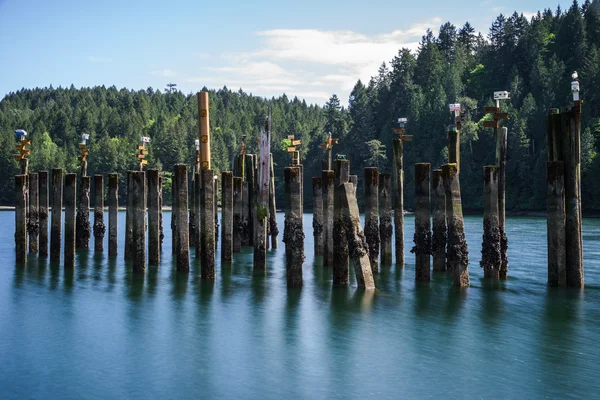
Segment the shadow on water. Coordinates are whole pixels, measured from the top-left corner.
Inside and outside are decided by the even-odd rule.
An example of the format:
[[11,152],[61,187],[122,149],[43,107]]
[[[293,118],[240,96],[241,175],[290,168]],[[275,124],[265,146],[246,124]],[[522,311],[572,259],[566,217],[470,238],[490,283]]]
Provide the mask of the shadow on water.
[[448,293],[448,299],[446,303],[445,316],[449,319],[453,319],[457,317],[464,306],[466,300],[468,296],[468,289],[455,287],[456,286],[450,286]]
[[225,264],[221,264],[220,273],[220,290],[221,288],[220,294],[223,299],[228,299],[233,295],[234,291],[234,287],[232,284],[233,266],[230,262]]
[[103,270],[105,259],[103,253],[98,253],[94,252],[92,253],[93,273],[93,280],[97,282],[102,280]]
[[116,256],[111,256],[113,257],[108,257],[108,269],[107,274],[108,286],[110,290],[112,290],[117,281],[116,279],[117,261]]
[[75,275],[76,273],[75,268],[63,268],[63,288],[66,294],[72,294],[75,279]]
[[287,293],[285,307],[285,326],[286,328],[284,337],[286,345],[293,346],[296,344],[297,337],[300,330],[298,324],[300,319],[299,314],[300,313],[299,306],[302,295],[302,288],[288,288]]
[[158,279],[159,271],[159,267],[153,266],[149,266],[146,271],[147,277],[146,293],[151,297],[154,297],[156,293]]
[[206,280],[198,279],[198,283],[197,286],[199,304],[205,306],[210,304],[213,296],[216,283],[214,279]]
[[88,269],[89,263],[89,250],[76,250],[75,259],[76,272],[78,281],[82,281],[87,280],[89,273]]
[[171,272],[171,280],[172,286],[171,295],[173,299],[179,302],[185,298],[187,290],[189,284],[190,274],[183,272],[178,272],[174,265]]
[[138,302],[142,300],[144,289],[145,273],[134,273],[132,270],[131,263],[127,262],[125,265],[124,278],[125,282],[126,296],[130,301]]

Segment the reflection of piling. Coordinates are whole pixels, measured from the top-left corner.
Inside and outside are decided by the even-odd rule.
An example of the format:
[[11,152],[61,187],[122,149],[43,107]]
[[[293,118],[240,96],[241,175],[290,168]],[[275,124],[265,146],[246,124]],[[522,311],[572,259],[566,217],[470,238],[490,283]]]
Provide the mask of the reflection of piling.
[[285,167],[285,186],[286,208],[285,213],[284,236],[283,240],[285,244],[286,264],[286,278],[288,287],[302,287],[302,266],[305,258],[304,251],[304,238],[303,223],[301,209],[301,175],[299,167]]
[[109,192],[108,190],[109,213],[109,237],[108,250],[109,256],[116,256],[118,253],[118,174],[109,174],[108,180]]
[[430,163],[417,163],[415,166],[415,221],[414,246],[411,252],[415,254],[416,259],[415,264],[415,279],[418,281],[430,281],[430,275],[431,234],[430,213]]
[[221,242],[221,263],[231,263],[233,256],[233,190],[234,192],[233,183],[233,172],[222,172],[221,184],[222,186],[222,196],[221,205],[222,203],[221,230],[222,235]]
[[27,243],[26,209],[27,197],[27,175],[15,175],[15,237],[16,253],[16,262],[22,264],[26,263],[27,257],[26,249]]
[[333,258],[333,285],[348,285],[349,281],[349,254],[347,234],[346,230],[345,217],[348,213],[348,209],[343,206],[343,198],[344,184],[349,182],[350,162],[347,160],[334,160],[334,211],[333,234],[334,247]]
[[64,197],[65,215],[65,230],[64,234],[65,238],[64,249],[64,267],[68,269],[75,268],[76,231],[76,215],[75,211],[76,195],[76,186],[77,174],[73,173],[67,173],[65,177]]
[[432,193],[431,197],[432,219],[432,244],[433,266],[433,271],[446,271],[446,215],[445,192],[443,184],[442,170],[432,170]]
[[[188,216],[188,182],[187,165],[183,164],[176,164],[175,167],[174,181],[176,182],[177,191],[175,194],[177,201],[176,219],[177,221],[177,245],[175,255],[177,262],[177,271],[182,272],[189,272],[190,265],[189,256],[189,225],[187,220]],[[212,180],[209,185],[204,186],[205,191],[212,186]]]
[[215,218],[214,207],[215,198],[214,187],[214,171],[211,169],[204,169],[201,173],[202,185],[203,189],[201,199],[201,263],[201,279],[215,279],[215,248],[216,244],[215,233],[215,226],[214,222]]
[[234,209],[233,218],[233,253],[239,253],[241,249],[241,244],[243,232],[242,221],[242,191],[243,181],[241,177],[233,177],[233,211]]
[[483,226],[482,258],[480,263],[484,271],[484,276],[493,279],[499,279],[502,262],[500,249],[501,235],[500,237],[498,198],[498,184],[499,168],[496,166],[484,166],[484,182],[483,201],[484,205]]
[[160,216],[159,193],[159,171],[156,169],[149,169],[147,172],[147,189],[148,197],[147,201],[148,221],[148,265],[160,265]]
[[323,223],[323,198],[322,177],[312,177],[313,203],[313,225],[314,247],[315,256],[323,256],[324,246]]
[[52,169],[52,204],[51,227],[50,257],[51,261],[60,261],[61,256],[60,254],[61,250],[62,232],[62,213],[63,191],[63,169]]
[[39,249],[39,190],[38,173],[29,173],[28,189],[28,204],[27,227],[29,238],[29,253],[37,253]]
[[548,284],[551,286],[565,286],[567,281],[566,263],[565,212],[564,181],[564,165],[562,161],[549,161],[547,167],[547,231],[548,253]]
[[132,205],[133,197],[133,184],[131,175],[133,171],[127,171],[127,195],[126,218],[125,234],[124,255],[124,260],[130,260],[132,251],[133,239],[133,203]]
[[323,265],[326,267],[333,267],[333,253],[334,249],[333,234],[334,195],[334,170],[322,170],[322,185],[323,213],[323,235],[324,239],[323,258]]
[[95,252],[103,252],[104,248],[104,238],[106,230],[104,219],[104,175],[94,175],[94,190],[95,194],[94,209],[94,223],[93,227]]
[[468,271],[468,248],[465,237],[460,188],[459,176],[456,164],[447,164],[443,166],[442,171],[446,196],[446,209],[448,229],[447,236],[447,257],[448,268],[453,274],[454,285],[461,287],[468,287],[470,283]]
[[394,234],[396,258],[396,262],[397,266],[403,267],[405,263],[404,246],[404,217],[403,186],[404,182],[403,159],[403,142],[401,138],[393,139],[393,188],[394,194],[393,198]]
[[274,170],[273,157],[270,153],[270,179],[269,202],[269,233],[271,237],[271,249],[278,249],[278,241],[277,237],[279,232],[276,217],[276,208],[275,189]]
[[392,179],[390,174],[385,173],[379,175],[379,227],[380,235],[381,257],[381,265],[391,265],[393,261],[392,258],[392,236],[393,232],[392,221],[392,187],[391,183]]
[[38,173],[39,195],[39,253],[40,257],[48,257],[48,214],[49,210],[48,193],[48,171],[41,171]]
[[131,254],[133,263],[133,272],[144,272],[146,265],[146,185],[145,172],[141,171],[131,171],[132,193],[131,192],[132,215],[132,235],[133,239],[132,243]]
[[379,187],[379,173],[377,168],[365,168],[365,224],[364,233],[368,248],[370,263],[373,275],[378,273],[378,266],[380,239],[378,217],[379,219],[379,198],[378,193]]
[[90,216],[90,176],[81,176],[80,178],[79,197],[77,206],[76,223],[76,249],[88,249],[91,235]]

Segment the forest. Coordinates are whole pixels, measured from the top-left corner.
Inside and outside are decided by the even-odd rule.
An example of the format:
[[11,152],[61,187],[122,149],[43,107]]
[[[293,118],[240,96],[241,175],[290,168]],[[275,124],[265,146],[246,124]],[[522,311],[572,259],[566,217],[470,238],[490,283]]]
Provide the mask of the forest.
[[[447,131],[453,120],[448,108],[448,103],[460,103],[467,114],[461,133],[461,188],[464,209],[475,213],[482,209],[483,166],[495,163],[495,142],[492,129],[484,128],[484,107],[493,105],[493,92],[503,90],[511,92],[511,100],[502,103],[502,111],[510,113],[510,119],[502,123],[508,128],[506,207],[511,212],[538,211],[546,208],[546,117],[549,108],[566,106],[571,102],[571,73],[578,71],[582,101],[581,160],[583,209],[588,214],[600,212],[600,26],[600,0],[586,1],[581,5],[575,0],[568,10],[542,10],[529,20],[521,14],[498,15],[486,34],[477,33],[468,22],[459,27],[448,22],[440,26],[437,36],[431,31],[424,32],[417,52],[401,48],[392,60],[383,60],[377,74],[367,82],[357,81],[345,106],[335,93],[324,106],[307,104],[304,100],[283,95],[269,99],[226,88],[209,91],[213,162],[215,171],[231,170],[233,158],[240,150],[242,135],[247,135],[247,151],[256,152],[256,139],[269,107],[272,114],[272,151],[274,156],[278,205],[283,206],[283,169],[290,161],[285,149],[287,134],[302,140],[300,148],[305,171],[305,200],[309,210],[311,205],[311,177],[320,175],[322,150],[319,146],[330,131],[340,142],[332,152],[346,155],[351,161],[352,173],[359,175],[359,189],[364,166],[378,166],[382,172],[390,172],[392,131],[399,117],[407,117],[406,133],[413,136],[413,141],[405,144],[405,208],[412,209],[414,189],[414,162],[429,162],[437,169],[447,161]],[[170,173],[176,163],[193,163],[194,141],[198,136],[196,95],[178,91],[153,89],[135,90],[101,86],[90,88],[49,88],[23,89],[5,96],[0,103],[0,204],[9,205],[14,203],[14,176],[18,171],[15,155],[15,129],[26,129],[31,140],[30,171],[63,167],[72,173],[78,170],[79,140],[83,133],[90,134],[88,174],[123,172],[136,166],[135,147],[143,136],[151,137],[147,166],[165,170],[165,199],[170,199]]]

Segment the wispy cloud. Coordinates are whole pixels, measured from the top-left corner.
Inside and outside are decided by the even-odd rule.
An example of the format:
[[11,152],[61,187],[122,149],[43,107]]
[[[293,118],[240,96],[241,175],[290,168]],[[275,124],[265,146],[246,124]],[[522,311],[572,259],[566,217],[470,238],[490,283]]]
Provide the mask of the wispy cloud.
[[162,69],[158,70],[155,70],[151,71],[151,75],[155,76],[164,77],[176,77],[177,75],[176,71],[169,69]]
[[112,62],[112,58],[104,56],[88,56],[88,61],[92,63],[108,63]]

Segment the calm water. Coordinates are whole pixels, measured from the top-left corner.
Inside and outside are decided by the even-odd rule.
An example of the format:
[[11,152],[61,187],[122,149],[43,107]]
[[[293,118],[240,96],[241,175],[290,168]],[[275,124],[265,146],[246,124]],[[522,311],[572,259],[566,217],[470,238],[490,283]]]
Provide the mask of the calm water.
[[[377,279],[378,293],[362,293],[353,286],[348,289],[331,289],[331,272],[312,256],[312,230],[307,232],[303,290],[287,290],[285,282],[284,245],[269,254],[267,276],[253,276],[251,251],[236,256],[232,266],[218,268],[215,283],[200,282],[198,263],[194,262],[189,277],[176,273],[169,253],[165,251],[160,269],[149,268],[145,277],[132,276],[122,259],[79,251],[76,270],[71,273],[31,256],[26,267],[14,267],[13,212],[1,212],[0,217],[0,357],[0,398],[199,398],[264,399],[397,398],[600,398],[600,220],[584,220],[585,291],[547,289],[546,284],[546,227],[545,218],[509,218],[507,223],[510,251],[510,279],[499,289],[485,287],[479,265],[482,228],[481,217],[467,217],[466,227],[471,259],[471,288],[462,291],[453,289],[448,276],[434,276],[431,284],[415,285],[412,246],[413,218],[406,217],[407,267],[386,267]],[[170,249],[170,230],[166,230],[165,249]],[[305,214],[305,227],[311,227],[311,215]],[[168,228],[170,214],[165,213],[165,224]],[[122,231],[125,214],[120,214]]]

